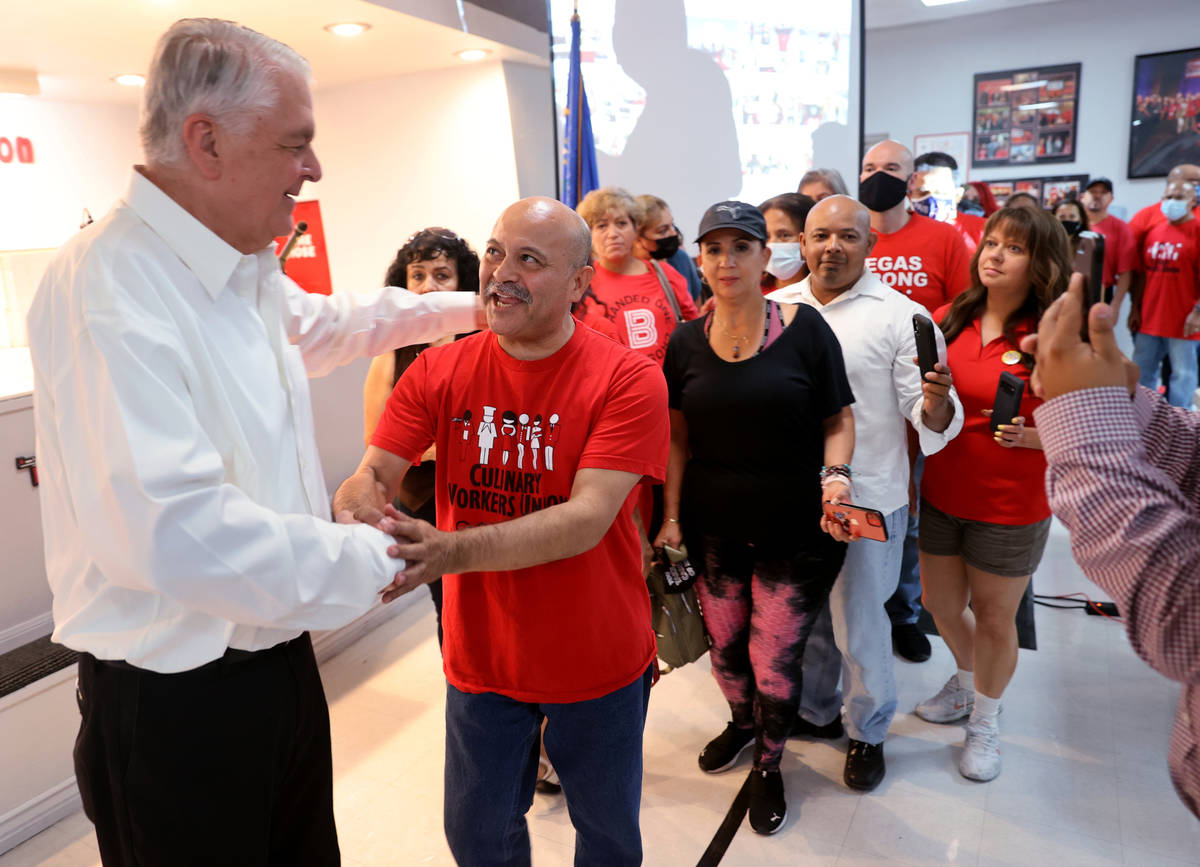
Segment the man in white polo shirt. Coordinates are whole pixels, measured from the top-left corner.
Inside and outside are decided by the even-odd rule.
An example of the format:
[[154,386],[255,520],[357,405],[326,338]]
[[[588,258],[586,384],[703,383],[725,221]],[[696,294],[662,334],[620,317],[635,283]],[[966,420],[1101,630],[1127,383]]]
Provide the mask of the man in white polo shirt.
[[868,208],[846,196],[832,196],[818,203],[807,216],[802,243],[810,277],[766,296],[781,303],[805,303],[821,312],[837,336],[856,401],[853,407],[856,443],[852,462],[853,503],[883,512],[889,537],[887,542],[859,540],[850,545],[842,571],[833,588],[828,609],[816,622],[804,655],[800,718],[793,732],[828,737],[841,735],[839,710],[844,702],[849,744],[843,779],[849,787],[866,792],[876,787],[885,774],[883,742],[897,706],[889,619],[883,605],[897,588],[908,510],[909,467],[905,427],[913,426],[924,454],[936,453],[962,429],[963,411],[944,364],[923,383],[914,359],[916,354],[912,314],[926,312],[923,307],[885,285],[864,263],[874,244]]

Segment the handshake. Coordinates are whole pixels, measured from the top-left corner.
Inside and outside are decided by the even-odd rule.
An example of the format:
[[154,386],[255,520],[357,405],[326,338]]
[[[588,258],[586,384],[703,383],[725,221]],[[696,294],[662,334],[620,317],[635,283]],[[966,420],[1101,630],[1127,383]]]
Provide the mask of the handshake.
[[363,504],[353,509],[343,508],[335,511],[335,522],[345,524],[363,523],[374,527],[395,539],[396,543],[388,548],[387,555],[401,561],[401,567],[390,584],[382,590],[384,603],[388,603],[422,585],[440,578],[444,573],[456,571],[452,561],[455,548],[454,534],[441,532],[428,523],[403,514],[390,504],[385,504],[381,510],[373,505]]

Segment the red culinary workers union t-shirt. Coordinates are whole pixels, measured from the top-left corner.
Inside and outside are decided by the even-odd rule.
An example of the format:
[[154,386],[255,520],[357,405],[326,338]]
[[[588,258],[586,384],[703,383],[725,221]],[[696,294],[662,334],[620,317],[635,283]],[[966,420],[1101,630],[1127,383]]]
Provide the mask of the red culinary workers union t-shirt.
[[[1007,448],[995,443],[989,420],[981,411],[992,408],[1001,372],[1007,371],[1026,382],[1020,410],[1028,427],[1033,425],[1033,410],[1043,402],[1033,396],[1029,383],[1030,371],[1021,363],[1018,348],[1002,336],[983,346],[979,319],[972,321],[947,345],[947,362],[953,374],[954,384],[964,409],[963,430],[940,451],[926,457],[921,483],[921,496],[939,510],[962,519],[1009,525],[1023,525],[1039,522],[1051,514],[1045,490],[1046,461],[1041,449]],[[1017,340],[1035,330],[1037,322],[1027,322],[1015,329]],[[949,310],[949,304],[934,313],[934,322],[941,322]]]
[[1116,217],[1110,215],[1090,225],[1089,229],[1105,236],[1105,254],[1102,279],[1105,286],[1113,286],[1120,274],[1139,270],[1138,250],[1134,240],[1134,236],[1128,224]]
[[[647,265],[647,273],[640,275],[624,275],[615,273],[595,262],[591,288],[596,300],[588,299],[588,305],[611,321],[617,330],[621,343],[651,359],[661,367],[669,338],[677,323],[669,301],[651,265]],[[698,317],[698,311],[688,292],[686,279],[667,262],[659,262],[678,302],[684,321]]]
[[[1135,213],[1128,224],[1133,236],[1134,245],[1139,257],[1138,266],[1141,266],[1140,257],[1141,253],[1144,249],[1143,242],[1148,232],[1155,227],[1167,222],[1166,218],[1161,211],[1161,201],[1156,201]],[[1196,218],[1200,218],[1200,203],[1193,210],[1193,214]]]
[[[1141,332],[1150,335],[1169,338],[1183,338],[1184,322],[1195,304],[1200,300],[1200,219],[1194,217],[1186,222],[1176,225],[1163,221],[1149,230],[1141,244],[1142,268],[1145,273],[1145,284],[1142,300],[1142,317]],[[1188,339],[1200,340],[1200,333]]]
[[876,233],[878,239],[865,264],[885,283],[930,310],[935,310],[961,293],[969,284],[969,256],[965,245],[954,226],[912,213],[908,222],[898,231],[890,234]]
[[[436,442],[436,500],[438,529],[449,531],[508,521],[568,501],[577,469],[594,468],[623,471],[659,481],[664,479],[669,437],[666,384],[660,369],[639,355],[576,321],[574,334],[560,350],[539,361],[519,361],[505,353],[492,332],[485,331],[421,353],[396,384],[371,443],[413,462]],[[465,693],[495,692],[523,702],[573,702],[594,699],[630,684],[647,670],[656,653],[637,531],[631,518],[637,485],[596,547],[570,558],[524,569],[444,575],[444,670],[449,683]]]

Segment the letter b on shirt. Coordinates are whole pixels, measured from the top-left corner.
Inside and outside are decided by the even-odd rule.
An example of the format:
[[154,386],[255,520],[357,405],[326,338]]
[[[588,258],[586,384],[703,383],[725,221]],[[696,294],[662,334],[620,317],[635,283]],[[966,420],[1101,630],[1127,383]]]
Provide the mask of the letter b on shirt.
[[642,308],[625,310],[624,314],[630,349],[643,349],[656,346],[658,342],[657,328],[654,313],[650,310]]

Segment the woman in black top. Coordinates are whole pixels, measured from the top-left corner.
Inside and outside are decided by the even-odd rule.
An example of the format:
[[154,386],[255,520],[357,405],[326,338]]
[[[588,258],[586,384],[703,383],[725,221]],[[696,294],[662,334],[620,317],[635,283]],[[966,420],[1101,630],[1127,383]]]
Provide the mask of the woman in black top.
[[765,219],[753,205],[726,201],[708,209],[700,225],[701,269],[716,298],[712,313],[678,327],[671,337],[664,365],[670,400],[671,446],[665,494],[664,523],[654,545],[678,547],[684,538],[702,574],[696,586],[712,645],[712,670],[732,712],[732,723],[699,754],[700,769],[712,773],[732,767],[746,746],[755,745],[749,809],[752,826],[758,833],[773,834],[782,824],[787,810],[779,764],[800,697],[800,661],[811,625],[824,605],[844,558],[846,547],[821,531],[821,499],[849,498],[849,462],[854,446],[852,395],[838,341],[819,313],[803,304],[785,328],[778,305],[761,297],[760,280],[770,257]]

